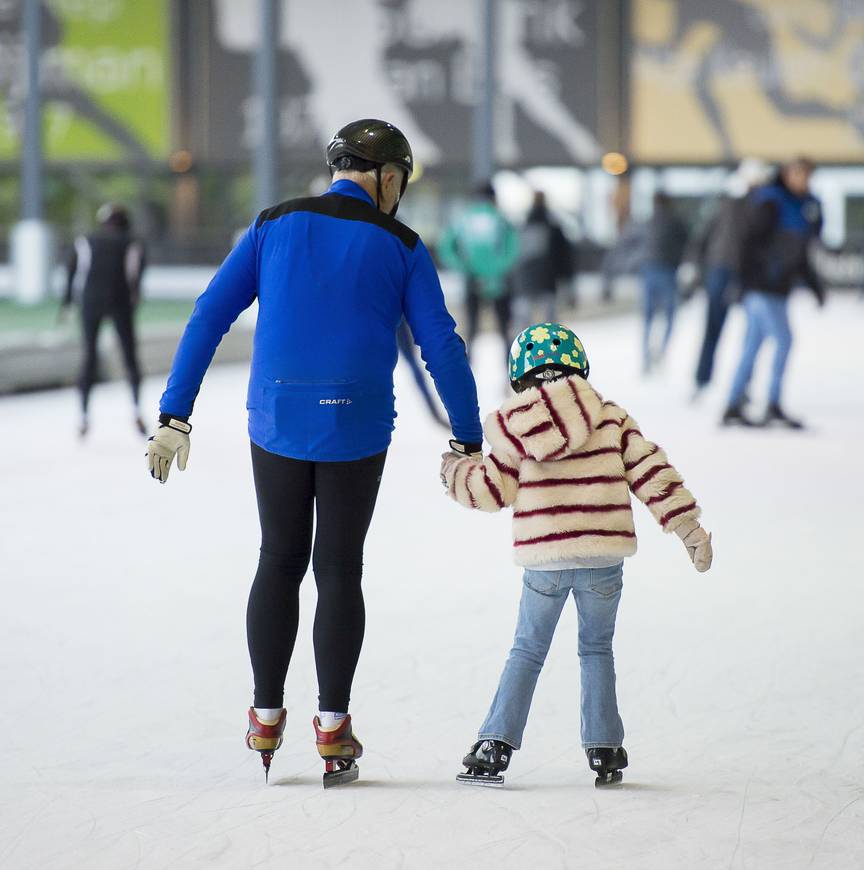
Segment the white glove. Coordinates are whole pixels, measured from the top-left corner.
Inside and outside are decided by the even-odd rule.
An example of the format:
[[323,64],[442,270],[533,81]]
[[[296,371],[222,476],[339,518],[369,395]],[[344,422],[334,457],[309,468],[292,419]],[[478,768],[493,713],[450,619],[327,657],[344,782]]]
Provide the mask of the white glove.
[[191,425],[175,418],[162,416],[160,420],[160,424],[155,434],[148,441],[147,463],[151,476],[164,484],[167,480],[173,459],[177,455],[177,466],[180,471],[185,470],[189,454]]
[[693,521],[685,523],[674,530],[684,544],[697,571],[703,573],[710,569],[713,557],[713,550],[711,540],[712,536],[704,530],[698,522]]
[[449,452],[442,454],[442,464],[440,472],[440,477],[443,487],[449,492],[449,488],[448,478],[450,469],[453,463],[463,458],[469,458],[473,461],[478,462],[483,462],[482,444],[461,442],[455,439],[448,442],[451,448]]
[[442,454],[442,461],[440,471],[440,479],[445,491],[449,492],[450,486],[448,479],[452,465],[463,457],[452,451]]

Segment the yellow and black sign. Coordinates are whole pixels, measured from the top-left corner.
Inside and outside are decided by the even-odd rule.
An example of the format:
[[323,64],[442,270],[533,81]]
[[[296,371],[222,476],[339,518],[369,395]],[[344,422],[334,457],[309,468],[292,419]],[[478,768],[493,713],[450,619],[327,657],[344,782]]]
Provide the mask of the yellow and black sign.
[[819,161],[864,162],[864,3],[859,0],[634,0],[632,11],[633,51],[631,65],[631,144],[634,157],[645,162],[710,162],[750,156],[779,160],[803,153]]

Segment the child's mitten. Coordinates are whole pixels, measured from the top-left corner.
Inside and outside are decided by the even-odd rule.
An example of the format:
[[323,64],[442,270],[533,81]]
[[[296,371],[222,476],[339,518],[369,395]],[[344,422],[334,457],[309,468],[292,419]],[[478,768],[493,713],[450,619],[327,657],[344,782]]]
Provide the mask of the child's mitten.
[[711,566],[713,557],[713,550],[711,542],[711,535],[704,530],[695,520],[684,524],[675,529],[676,534],[681,538],[697,571],[701,573],[708,571]]

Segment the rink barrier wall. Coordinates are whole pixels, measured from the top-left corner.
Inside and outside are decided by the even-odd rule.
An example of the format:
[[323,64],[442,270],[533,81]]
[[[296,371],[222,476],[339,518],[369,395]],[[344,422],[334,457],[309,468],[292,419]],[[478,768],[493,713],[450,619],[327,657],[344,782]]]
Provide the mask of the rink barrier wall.
[[[29,342],[0,348],[0,395],[73,386],[78,383],[82,352],[77,338],[68,335],[57,337],[47,334],[43,336],[35,336]],[[168,372],[185,323],[170,326],[139,328],[138,339],[139,361],[142,375],[160,375]],[[106,319],[99,337],[100,364],[98,381],[120,380],[126,377],[120,350],[110,319]],[[222,340],[214,358],[214,364],[248,362],[251,357],[253,330],[236,325]]]

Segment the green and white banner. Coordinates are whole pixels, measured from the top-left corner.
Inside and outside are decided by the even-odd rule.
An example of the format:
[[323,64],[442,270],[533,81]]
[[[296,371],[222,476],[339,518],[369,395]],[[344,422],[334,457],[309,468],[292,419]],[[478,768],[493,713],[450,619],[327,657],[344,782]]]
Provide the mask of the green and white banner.
[[[170,45],[168,0],[43,0],[42,7],[42,48],[43,143],[46,159],[62,161],[109,161],[165,158],[170,146]],[[20,29],[20,6],[36,0],[0,0],[0,160],[16,159],[20,149],[20,130],[25,93],[23,35]]]

